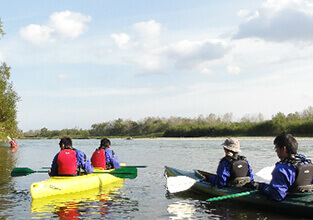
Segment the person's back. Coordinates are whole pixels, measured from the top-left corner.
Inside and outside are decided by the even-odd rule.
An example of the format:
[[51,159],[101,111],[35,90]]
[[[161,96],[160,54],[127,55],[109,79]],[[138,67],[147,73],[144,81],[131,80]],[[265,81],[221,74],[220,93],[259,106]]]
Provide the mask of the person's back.
[[96,149],[92,155],[91,159],[91,163],[93,167],[98,168],[103,168],[104,170],[108,169],[106,167],[106,159],[105,152],[106,150],[100,147],[101,148]]
[[221,159],[218,167],[216,175],[209,177],[208,180],[212,185],[219,187],[223,187],[227,185],[231,185],[239,187],[244,185],[249,182],[254,180],[253,176],[252,171],[248,162],[245,157],[238,154],[240,151],[240,144],[238,140],[234,138],[227,138],[222,145],[224,149],[225,153],[225,157]]
[[115,169],[120,168],[120,165],[118,159],[113,150],[109,149],[111,144],[110,140],[106,138],[102,138],[100,142],[100,147],[96,149],[91,158],[91,162],[94,167],[97,167],[105,169]]
[[93,168],[89,160],[83,152],[72,147],[72,141],[69,137],[65,137],[61,139],[59,144],[60,148],[60,152],[56,154],[52,162],[51,168],[52,169],[48,172],[50,176],[74,176],[80,173],[80,169],[83,169],[87,174],[93,172]]
[[311,185],[313,180],[313,166],[310,160],[308,160],[302,155],[297,154],[298,144],[295,138],[290,134],[282,133],[275,138],[274,142],[275,148],[278,157],[281,160],[275,164],[275,167],[272,173],[272,179],[269,184],[265,183],[257,183],[253,184],[253,189],[259,189],[261,193],[262,193],[270,199],[274,200],[279,201],[283,200],[286,196],[288,192],[299,192],[307,190],[313,190],[313,186]]

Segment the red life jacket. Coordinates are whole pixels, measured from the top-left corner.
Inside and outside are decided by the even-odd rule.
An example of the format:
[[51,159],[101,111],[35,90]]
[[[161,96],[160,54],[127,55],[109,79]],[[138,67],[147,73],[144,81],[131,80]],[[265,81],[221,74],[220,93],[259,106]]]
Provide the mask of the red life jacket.
[[97,149],[93,154],[91,158],[91,163],[93,166],[94,167],[100,167],[104,169],[105,171],[106,169],[106,165],[105,150],[103,149]]
[[58,175],[76,175],[77,173],[77,162],[76,151],[71,149],[65,149],[60,151],[57,159],[58,169]]
[[17,142],[16,142],[12,140],[10,143],[12,148],[17,148],[18,147]]

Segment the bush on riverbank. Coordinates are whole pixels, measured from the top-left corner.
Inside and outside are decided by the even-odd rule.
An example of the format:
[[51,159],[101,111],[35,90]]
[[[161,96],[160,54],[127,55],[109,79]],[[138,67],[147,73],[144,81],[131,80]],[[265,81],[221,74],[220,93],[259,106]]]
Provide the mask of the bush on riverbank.
[[139,121],[135,121],[119,119],[108,122],[93,124],[89,130],[76,128],[72,129],[52,130],[45,128],[35,131],[29,131],[22,134],[26,138],[59,138],[63,136],[70,136],[73,138],[83,138],[120,137],[147,137],[151,138],[156,137],[210,137],[233,136],[275,136],[284,131],[292,134],[296,136],[300,136],[313,137],[313,108],[310,107],[301,112],[291,113],[287,115],[280,113],[273,116],[271,120],[263,120],[263,115],[249,116],[245,116],[238,122],[234,122],[232,114],[228,113],[220,117],[212,114],[206,117],[202,116],[192,119],[188,118],[174,117],[169,118],[149,117]]

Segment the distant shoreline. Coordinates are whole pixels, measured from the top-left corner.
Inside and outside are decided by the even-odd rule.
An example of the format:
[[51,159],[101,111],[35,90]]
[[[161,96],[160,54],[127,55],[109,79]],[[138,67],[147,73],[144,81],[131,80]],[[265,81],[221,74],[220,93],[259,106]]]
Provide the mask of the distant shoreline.
[[[151,138],[147,137],[131,137],[133,138],[125,137],[107,137],[110,139],[122,139],[131,141],[134,140],[223,140],[231,136],[226,136],[224,137],[155,137]],[[234,136],[239,140],[273,140],[275,139],[274,135],[273,137],[268,136],[264,137],[252,137],[246,136],[238,137]],[[298,140],[306,140],[313,141],[313,137],[294,137]],[[41,139],[43,140],[48,139],[46,138],[23,138],[20,140],[27,140],[25,139],[33,140],[37,139],[37,140]],[[72,139],[102,139],[100,138],[77,138],[73,137]],[[7,141],[0,141],[0,143],[10,143]],[[58,139],[60,138],[47,138],[49,139]]]
[[[165,137],[147,138],[133,138],[129,140],[223,140],[229,137],[227,136],[224,137]],[[274,137],[249,137],[243,136],[245,137],[234,137],[237,138],[239,140],[273,140],[276,138]],[[312,140],[313,142],[313,137],[294,137],[298,140]],[[126,138],[110,138],[113,139],[128,139]]]

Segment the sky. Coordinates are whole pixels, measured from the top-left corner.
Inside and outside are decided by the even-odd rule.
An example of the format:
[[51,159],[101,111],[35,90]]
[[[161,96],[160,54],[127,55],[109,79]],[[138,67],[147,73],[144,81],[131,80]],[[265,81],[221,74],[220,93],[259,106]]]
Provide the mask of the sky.
[[137,121],[149,117],[178,117],[195,118],[201,115],[205,117],[211,114],[221,116],[231,112],[235,120],[248,115],[262,114],[267,120],[279,112],[286,114],[302,111],[313,104],[313,2],[304,0],[235,0],[210,0],[128,0],[56,0],[52,1],[32,0],[0,0],[0,17],[6,35],[0,39],[0,62],[6,62],[11,68],[11,80],[22,101],[18,102],[17,120],[19,128],[24,131],[41,129],[45,127],[51,130],[69,128],[90,129],[92,124],[115,120],[119,118]]

